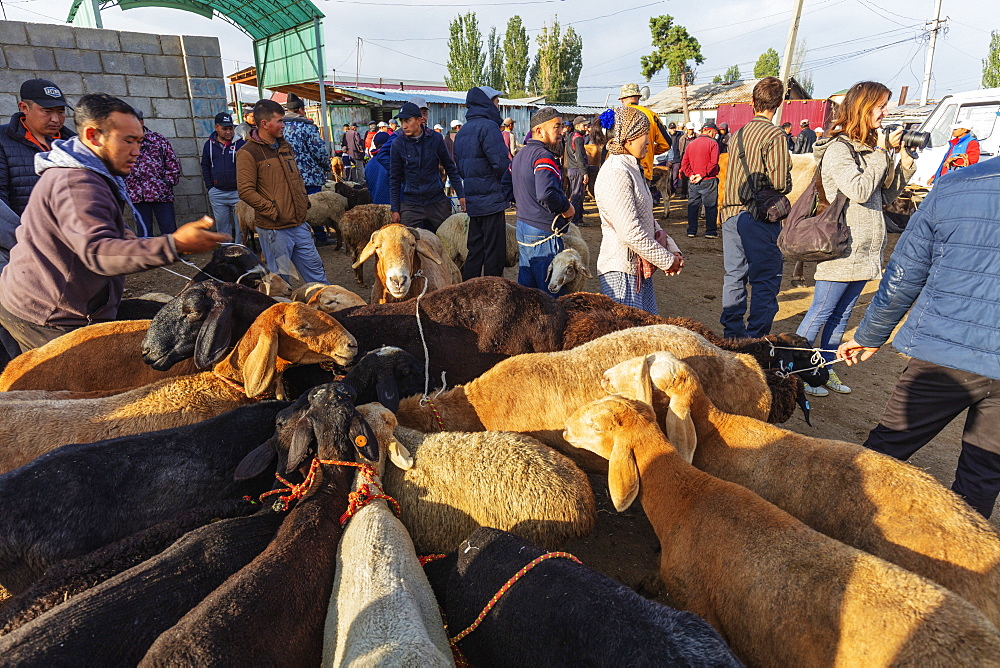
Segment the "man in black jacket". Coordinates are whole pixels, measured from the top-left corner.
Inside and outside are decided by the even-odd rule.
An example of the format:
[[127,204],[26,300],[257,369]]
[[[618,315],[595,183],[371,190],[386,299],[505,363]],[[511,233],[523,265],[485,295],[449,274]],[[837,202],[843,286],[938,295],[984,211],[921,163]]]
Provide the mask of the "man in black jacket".
[[76,134],[63,126],[68,104],[61,91],[53,82],[42,79],[33,79],[24,82],[20,89],[19,112],[13,115],[9,124],[0,129],[0,199],[19,216],[25,209],[32,189],[40,177],[35,171],[34,158],[37,153],[51,150],[51,140],[70,138]]
[[565,160],[569,190],[569,198],[574,208],[575,215],[571,222],[579,226],[583,224],[583,203],[584,189],[589,179],[587,172],[588,161],[586,151],[584,147],[587,129],[587,121],[583,116],[577,116],[573,122],[573,128],[568,135]]
[[799,154],[813,153],[813,146],[817,139],[817,135],[813,130],[809,128],[809,119],[803,119],[800,123],[800,132],[797,138],[794,153]]
[[240,227],[235,213],[235,206],[240,200],[237,188],[235,158],[236,153],[245,143],[244,139],[235,137],[235,126],[230,114],[222,112],[215,115],[215,130],[203,146],[201,161],[203,179],[207,189],[217,231],[230,235],[237,243],[241,243]]

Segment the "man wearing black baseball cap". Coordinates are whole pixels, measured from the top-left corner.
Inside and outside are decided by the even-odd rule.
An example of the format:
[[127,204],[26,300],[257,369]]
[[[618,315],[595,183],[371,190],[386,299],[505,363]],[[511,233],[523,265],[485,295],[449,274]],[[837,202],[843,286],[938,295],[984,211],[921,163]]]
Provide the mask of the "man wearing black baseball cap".
[[[31,79],[21,84],[18,111],[0,131],[0,200],[20,216],[26,206],[32,189],[40,177],[35,173],[34,158],[37,153],[50,150],[52,140],[72,137],[76,134],[63,126],[68,104],[61,90],[53,82],[42,79]],[[13,239],[4,239],[5,234],[0,234],[0,248],[10,249]]]
[[411,102],[405,102],[398,115],[402,129],[402,136],[393,138],[390,153],[389,188],[392,222],[435,231],[452,212],[451,202],[445,195],[440,175],[440,167],[444,169],[459,200],[461,210],[465,211],[465,194],[462,180],[440,134],[434,132],[424,133],[423,117],[420,108]]
[[209,199],[216,225],[217,231],[230,235],[237,243],[241,243],[240,229],[235,212],[236,205],[240,200],[237,188],[235,158],[236,153],[245,143],[244,139],[235,137],[235,126],[231,115],[225,111],[215,115],[214,125],[215,130],[204,144],[201,159],[201,164],[203,179],[208,191]]

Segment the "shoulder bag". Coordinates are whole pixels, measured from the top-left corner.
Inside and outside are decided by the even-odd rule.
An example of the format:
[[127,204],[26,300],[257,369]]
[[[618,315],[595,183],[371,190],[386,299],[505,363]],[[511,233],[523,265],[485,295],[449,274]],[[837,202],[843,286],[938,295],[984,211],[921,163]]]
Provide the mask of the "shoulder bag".
[[[751,215],[758,220],[773,223],[779,222],[789,215],[792,206],[784,193],[772,188],[753,192],[752,201],[748,203]],[[753,188],[753,181],[746,157],[743,140],[743,133],[740,132],[737,141],[738,155],[749,183]]]
[[[776,243],[785,258],[798,261],[821,262],[842,257],[847,250],[850,238],[850,233],[843,214],[849,198],[839,191],[833,202],[829,201],[823,186],[821,168],[825,152],[815,170],[813,180],[793,205]],[[844,142],[859,168],[860,163],[854,149],[848,142]]]

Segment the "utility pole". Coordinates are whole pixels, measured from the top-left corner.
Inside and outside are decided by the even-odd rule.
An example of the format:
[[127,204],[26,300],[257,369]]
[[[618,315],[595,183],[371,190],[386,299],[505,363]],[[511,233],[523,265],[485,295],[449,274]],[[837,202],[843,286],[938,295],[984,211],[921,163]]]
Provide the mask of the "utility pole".
[[[784,87],[786,96],[793,56],[797,39],[797,34],[800,22],[804,0],[795,0],[792,19],[789,30],[783,55],[779,76]],[[783,108],[783,104],[780,104],[773,118],[774,125],[780,125]]]
[[358,40],[356,52],[356,87],[359,86],[359,78],[360,58],[362,39],[358,36]]
[[920,103],[921,106],[926,105],[928,101],[929,89],[932,73],[933,60],[937,37],[938,32],[941,28],[944,22],[940,19],[942,4],[942,0],[936,0],[935,18],[927,23],[930,34],[927,53],[923,83],[921,92]]

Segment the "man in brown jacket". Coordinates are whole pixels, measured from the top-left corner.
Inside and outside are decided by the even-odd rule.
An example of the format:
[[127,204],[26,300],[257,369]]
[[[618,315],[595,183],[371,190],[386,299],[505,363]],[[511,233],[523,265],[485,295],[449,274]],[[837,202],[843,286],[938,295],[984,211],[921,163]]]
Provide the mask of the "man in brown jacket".
[[256,125],[245,144],[236,154],[237,187],[240,198],[255,210],[255,224],[268,267],[287,281],[291,279],[293,264],[304,282],[327,282],[323,264],[314,242],[311,228],[305,221],[309,202],[303,181],[298,169],[292,148],[284,138],[284,109],[273,100],[261,100],[255,104],[253,113]]
[[35,168],[40,174],[16,232],[17,242],[0,278],[0,322],[15,338],[23,351],[36,348],[64,333],[92,323],[115,320],[122,295],[126,274],[173,263],[181,253],[207,251],[231,237],[211,232],[213,221],[208,217],[185,225],[169,235],[139,239],[125,226],[123,211],[129,207],[135,219],[139,219],[128,197],[122,177],[127,175],[138,157],[143,127],[135,111],[124,101],[105,94],[89,94],[81,98],[74,112],[78,136],[53,143],[53,150],[36,155]]

